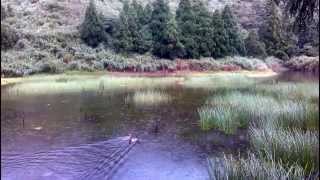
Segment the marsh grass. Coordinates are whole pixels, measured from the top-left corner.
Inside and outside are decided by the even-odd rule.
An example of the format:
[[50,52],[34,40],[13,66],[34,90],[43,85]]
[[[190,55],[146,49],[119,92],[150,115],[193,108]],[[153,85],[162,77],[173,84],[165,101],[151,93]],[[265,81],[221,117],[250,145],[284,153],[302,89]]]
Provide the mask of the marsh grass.
[[146,91],[139,91],[134,93],[132,97],[130,96],[129,95],[126,99],[126,101],[132,100],[136,105],[156,105],[169,103],[171,101],[172,97],[164,92],[160,91],[152,90],[148,90]]
[[300,180],[305,178],[305,173],[301,167],[297,165],[293,165],[288,168],[281,163],[276,162],[272,160],[266,161],[260,159],[253,154],[249,153],[248,158],[236,158],[230,155],[231,156],[224,155],[224,158],[208,159],[210,179],[219,180],[246,180],[251,179],[276,180],[274,179],[281,180],[288,180],[286,179],[295,180]]
[[319,124],[318,106],[306,101],[301,101],[285,100],[281,101],[271,96],[265,96],[257,94],[253,94],[234,92],[221,96],[215,97],[208,99],[205,106],[197,110],[200,117],[200,125],[203,130],[207,130],[215,128],[225,131],[227,133],[233,133],[238,128],[246,128],[251,124],[257,127],[277,127],[294,128],[313,129],[317,129]]
[[216,128],[228,134],[233,134],[240,125],[237,121],[233,120],[236,118],[235,113],[232,108],[228,107],[216,106],[218,107],[209,108],[211,107],[205,107],[198,109],[198,111],[201,121],[200,120],[200,125],[203,130],[209,130],[212,128]]
[[36,95],[50,94],[69,93],[80,93],[84,89],[90,91],[96,91],[100,94],[103,94],[103,92],[116,92],[130,90],[138,90],[147,87],[151,89],[163,89],[174,85],[177,81],[183,79],[178,77],[155,78],[135,77],[121,77],[85,75],[68,75],[66,76],[59,75],[55,76],[37,76],[33,78],[27,78],[26,82],[14,85],[7,88],[9,94],[18,91],[20,96],[27,95],[25,96]]
[[275,161],[283,163],[289,165],[297,164],[304,168],[306,172],[310,173],[319,169],[319,135],[317,132],[307,131],[303,132],[302,130],[294,129],[296,130],[280,129],[268,128],[260,129],[254,128],[250,128],[249,135],[250,133],[251,144],[258,154],[265,158],[271,156]]

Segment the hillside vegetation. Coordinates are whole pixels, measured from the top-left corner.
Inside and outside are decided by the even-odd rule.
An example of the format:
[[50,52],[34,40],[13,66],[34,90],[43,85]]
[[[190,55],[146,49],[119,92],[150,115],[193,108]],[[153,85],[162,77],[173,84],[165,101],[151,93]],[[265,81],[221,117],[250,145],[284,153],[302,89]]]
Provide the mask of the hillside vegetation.
[[[318,56],[318,32],[311,26],[301,48],[301,39],[289,29],[290,25],[285,19],[277,5],[271,1],[262,1],[258,0],[238,2],[230,1],[221,2],[213,0],[205,1],[191,1],[187,0],[166,2],[161,0],[153,1],[138,1],[126,2],[103,0],[105,1],[69,0],[46,1],[40,0],[17,0],[11,1],[3,0],[1,4],[1,63],[1,74],[7,76],[22,76],[37,73],[59,73],[68,70],[94,71],[101,70],[150,72],[162,70],[171,71],[182,69],[180,62],[171,60],[184,59],[186,66],[191,67],[196,64],[202,68],[189,68],[200,70],[238,70],[248,66],[241,60],[227,60],[239,56],[247,56],[246,63],[255,64],[254,58],[262,59],[256,69],[263,69],[268,65],[270,69],[275,64],[289,64],[284,62],[293,57],[304,54],[308,56]],[[280,59],[272,63],[266,62],[266,56],[275,56]],[[317,65],[318,61],[309,64]]]

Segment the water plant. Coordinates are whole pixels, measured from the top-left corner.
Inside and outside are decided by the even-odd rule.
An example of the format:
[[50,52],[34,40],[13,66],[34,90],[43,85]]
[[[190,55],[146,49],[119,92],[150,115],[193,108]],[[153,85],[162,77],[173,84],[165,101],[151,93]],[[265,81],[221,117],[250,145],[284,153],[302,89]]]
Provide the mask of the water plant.
[[261,129],[255,128],[250,128],[249,135],[250,133],[250,141],[253,147],[258,154],[265,158],[271,156],[275,161],[283,163],[289,165],[297,164],[304,168],[309,173],[319,168],[318,166],[319,162],[319,135],[317,132],[307,131],[303,132],[302,130],[297,129],[291,130],[287,129],[283,129],[265,128]]
[[[135,104],[140,105],[157,105],[170,102],[172,98],[171,97],[171,96],[161,91],[152,90],[148,90],[146,91],[139,91],[135,92],[133,96],[132,95],[132,100]],[[126,99],[127,101],[131,99],[131,98],[129,95]]]
[[300,180],[305,178],[305,173],[301,167],[297,165],[293,165],[288,168],[281,163],[271,160],[267,161],[257,158],[253,153],[249,153],[247,158],[236,158],[230,155],[228,156],[226,155],[222,158],[212,158],[208,160],[209,168],[210,179],[221,180],[241,180],[254,179],[275,180],[273,179],[284,180],[289,179],[296,180]]
[[[264,127],[268,126],[273,127],[299,128],[310,129],[317,129],[319,122],[319,117],[318,113],[319,107],[307,101],[303,101],[285,100],[281,101],[271,96],[266,96],[258,94],[252,94],[235,92],[220,96],[211,98],[207,100],[206,105],[198,110],[198,113],[200,117],[200,125],[203,130],[208,130],[212,128],[217,128],[223,130],[228,133],[234,132],[234,128],[241,127],[248,127],[250,123],[257,127]],[[221,129],[222,124],[232,124],[232,126],[225,126]],[[226,120],[228,122],[221,123]],[[230,130],[226,127],[232,128]]]
[[79,93],[84,89],[90,91],[96,91],[102,93],[102,91],[109,92],[116,92],[128,90],[136,90],[141,89],[145,87],[152,89],[156,88],[159,89],[165,88],[173,85],[179,80],[184,79],[179,77],[154,78],[136,77],[116,77],[108,76],[86,75],[59,75],[55,76],[39,76],[31,77],[27,78],[25,83],[17,84],[13,86],[8,87],[8,93],[15,92],[19,89],[20,95],[30,95],[53,94],[58,94],[63,92],[68,93]]
[[236,121],[235,113],[232,108],[228,107],[226,107],[218,106],[213,108],[207,107],[205,107],[198,109],[198,111],[200,118],[200,125],[203,130],[208,130],[212,128],[216,128],[228,134],[230,134],[234,133],[236,129],[240,126],[240,123]]

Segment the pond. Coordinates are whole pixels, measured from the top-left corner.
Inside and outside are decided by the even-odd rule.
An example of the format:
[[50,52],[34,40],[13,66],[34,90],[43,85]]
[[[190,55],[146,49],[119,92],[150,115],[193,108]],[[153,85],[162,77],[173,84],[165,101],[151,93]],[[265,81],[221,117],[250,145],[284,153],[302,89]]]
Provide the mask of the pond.
[[[87,173],[86,179],[103,179],[105,168],[97,169],[104,157],[106,145],[100,144],[111,139],[130,135],[137,137],[139,141],[124,158],[122,163],[108,178],[113,179],[135,179],[198,180],[209,179],[207,168],[207,156],[224,152],[236,153],[248,150],[248,140],[245,130],[239,129],[235,135],[227,135],[218,131],[201,131],[199,124],[199,117],[197,109],[205,103],[207,98],[223,92],[227,88],[243,86],[240,79],[223,75],[219,80],[212,76],[206,77],[190,77],[186,76],[174,77],[113,77],[109,75],[80,76],[72,75],[53,78],[41,77],[34,81],[30,80],[23,83],[1,87],[1,112],[6,112],[1,114],[1,147],[2,151],[1,168],[1,178],[10,180],[29,179],[79,179],[82,173]],[[273,83],[279,81],[319,81],[316,77],[297,74],[284,74],[279,76],[256,78],[252,78],[254,83]],[[42,152],[42,156],[27,156],[27,154],[34,154]],[[71,152],[70,147],[78,147],[76,151]],[[89,173],[94,170],[100,173]],[[245,84],[246,88],[253,84]],[[84,158],[86,163],[91,161],[90,165],[84,163]]]

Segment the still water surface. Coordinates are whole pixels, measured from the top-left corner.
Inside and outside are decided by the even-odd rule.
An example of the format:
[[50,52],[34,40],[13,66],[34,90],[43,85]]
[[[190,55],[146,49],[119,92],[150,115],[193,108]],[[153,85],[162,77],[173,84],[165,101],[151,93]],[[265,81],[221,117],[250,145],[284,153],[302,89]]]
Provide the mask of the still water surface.
[[[199,88],[187,88],[180,85],[181,78],[171,80],[169,84],[154,86],[147,84],[133,88],[124,84],[115,88],[113,84],[101,83],[100,77],[77,80],[58,80],[51,82],[30,82],[2,87],[1,92],[1,179],[15,180],[72,179],[105,179],[170,180],[182,179],[187,180],[202,180],[209,179],[206,164],[206,158],[209,153],[245,151],[248,144],[246,136],[241,130],[234,136],[227,136],[218,132],[203,132],[199,131],[197,108],[201,107],[209,96],[214,95],[218,92]],[[138,91],[144,91],[151,86],[172,97],[170,102],[151,105],[143,105],[133,102],[131,97]],[[122,147],[127,147],[127,141],[119,140],[108,141],[115,138],[129,135],[130,134],[140,139],[139,143],[134,146],[117,167],[111,172],[107,167],[112,165],[107,160]],[[315,77],[296,74],[286,74],[272,78],[281,81],[315,81]],[[153,78],[162,82],[164,78]]]

